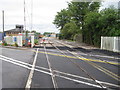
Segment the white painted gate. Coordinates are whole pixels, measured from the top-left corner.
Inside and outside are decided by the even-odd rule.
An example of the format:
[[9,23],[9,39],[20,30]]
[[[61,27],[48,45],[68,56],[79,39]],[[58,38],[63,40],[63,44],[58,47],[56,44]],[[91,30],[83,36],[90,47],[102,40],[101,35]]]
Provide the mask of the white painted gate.
[[103,37],[102,35],[101,40],[101,49],[109,50],[112,51],[116,52],[120,52],[120,37]]

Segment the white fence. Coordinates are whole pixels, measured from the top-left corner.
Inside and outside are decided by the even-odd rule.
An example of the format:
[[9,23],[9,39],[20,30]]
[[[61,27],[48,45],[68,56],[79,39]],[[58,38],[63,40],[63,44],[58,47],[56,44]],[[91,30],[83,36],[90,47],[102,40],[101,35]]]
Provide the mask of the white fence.
[[22,36],[7,36],[3,39],[5,39],[6,43],[12,45],[16,43],[19,44],[17,45],[22,47],[23,46],[22,41]]
[[101,40],[101,49],[109,50],[112,51],[116,52],[120,52],[120,37],[103,37],[102,35]]
[[[25,39],[25,34],[21,33],[17,36],[7,36],[4,38],[7,44],[12,45],[14,45],[15,43],[19,44],[17,45],[22,47],[23,46],[23,42]],[[31,40],[30,39],[31,43],[31,47],[35,46],[34,45],[34,35],[35,34],[31,33],[30,32],[29,37]]]

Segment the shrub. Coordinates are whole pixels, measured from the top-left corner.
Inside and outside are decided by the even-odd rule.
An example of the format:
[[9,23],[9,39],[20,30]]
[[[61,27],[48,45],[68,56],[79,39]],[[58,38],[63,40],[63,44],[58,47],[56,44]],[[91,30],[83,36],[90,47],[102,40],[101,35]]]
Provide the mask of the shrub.
[[36,44],[38,44],[38,40],[36,38],[34,42]]
[[9,45],[5,42],[1,44],[4,46],[6,46]]
[[13,45],[16,47],[18,47],[18,44],[16,43]]

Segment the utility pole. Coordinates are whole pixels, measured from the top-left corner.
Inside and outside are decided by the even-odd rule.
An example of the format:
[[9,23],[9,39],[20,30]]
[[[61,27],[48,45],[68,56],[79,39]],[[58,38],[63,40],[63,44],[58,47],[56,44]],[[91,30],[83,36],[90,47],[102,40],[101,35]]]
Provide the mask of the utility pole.
[[24,1],[24,30],[26,30],[26,10],[25,7],[26,9],[25,4],[26,6],[25,0]]
[[32,32],[33,24],[33,0],[31,0],[31,30]]
[[4,44],[4,9],[2,12],[3,24],[3,31],[2,40]]
[[26,23],[26,6],[25,8],[26,4],[25,0],[24,1],[24,24],[25,36],[25,46],[28,46],[27,36]]

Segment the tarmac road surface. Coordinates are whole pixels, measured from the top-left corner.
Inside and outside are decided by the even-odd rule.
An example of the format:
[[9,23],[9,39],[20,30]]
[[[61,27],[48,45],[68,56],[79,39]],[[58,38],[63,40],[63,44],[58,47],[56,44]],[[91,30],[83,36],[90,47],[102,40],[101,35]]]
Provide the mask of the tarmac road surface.
[[68,45],[60,41],[52,39],[49,40],[45,40],[45,42],[40,42],[45,44],[38,45],[34,48],[24,49],[19,49],[5,48],[1,47],[2,53],[0,56],[0,61],[2,61],[2,66],[1,68],[2,72],[0,72],[2,77],[2,88],[53,88],[56,90],[59,88],[89,88],[99,88],[116,89],[120,88],[120,79],[119,68],[120,70],[119,64],[120,66],[119,58],[120,58],[119,54],[114,56],[114,53],[112,57],[99,51],[94,51],[76,47],[77,48],[72,48]]

